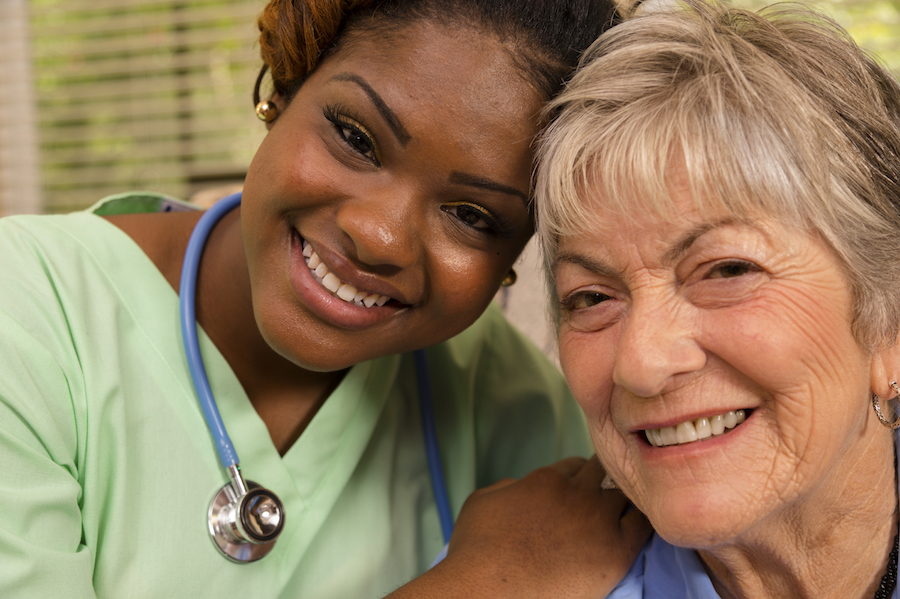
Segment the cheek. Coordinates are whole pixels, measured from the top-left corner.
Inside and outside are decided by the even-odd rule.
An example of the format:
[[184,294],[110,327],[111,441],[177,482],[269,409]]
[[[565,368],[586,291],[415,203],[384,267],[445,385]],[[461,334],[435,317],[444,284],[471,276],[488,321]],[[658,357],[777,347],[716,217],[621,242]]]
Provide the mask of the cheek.
[[429,281],[429,296],[426,304],[429,308],[431,322],[439,328],[441,336],[451,336],[460,332],[472,324],[488,306],[496,293],[502,278],[495,264],[488,263],[471,253],[448,248],[437,253],[439,260],[433,260],[427,270]]
[[709,314],[704,323],[708,349],[736,370],[770,402],[766,416],[771,419],[771,431],[777,435],[777,446],[795,459],[817,463],[834,449],[839,451],[847,437],[847,432],[864,424],[868,402],[869,360],[866,353],[857,345],[850,330],[849,309],[843,302],[817,294],[772,294],[741,311],[729,310]]
[[564,324],[560,327],[559,344],[560,363],[573,394],[585,413],[590,429],[603,428],[609,419],[610,400],[613,387],[612,377],[615,357],[614,350],[616,341],[608,331],[601,332],[585,333],[573,330]]
[[710,312],[703,324],[708,348],[750,378],[773,392],[791,395],[841,383],[849,377],[867,376],[860,370],[866,358],[853,337],[850,329],[849,306],[845,302],[815,293],[793,293],[784,290],[770,293],[749,305],[737,309]]
[[[468,246],[472,242],[457,240],[458,232],[451,230],[447,232],[447,223],[436,223],[425,236],[429,243],[429,261],[427,269],[431,296],[430,300],[440,312],[448,316],[461,313],[478,315],[486,308],[497,292],[503,279],[509,272],[527,240],[510,240],[502,244],[494,244],[489,248],[474,249]],[[440,213],[440,217],[446,217],[445,213]]]

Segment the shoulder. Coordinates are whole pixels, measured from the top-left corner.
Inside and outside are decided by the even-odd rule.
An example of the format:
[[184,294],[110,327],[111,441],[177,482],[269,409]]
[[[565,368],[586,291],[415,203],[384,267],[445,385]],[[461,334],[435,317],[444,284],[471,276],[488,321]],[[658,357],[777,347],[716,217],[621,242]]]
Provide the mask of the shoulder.
[[609,599],[715,599],[719,598],[696,552],[687,548],[677,547],[668,543],[655,533],[641,551],[626,576],[608,596]]
[[184,254],[193,229],[203,212],[189,204],[156,194],[137,194],[131,193],[106,199],[92,209],[94,213],[102,216],[130,237],[164,276],[173,288],[177,288]]
[[536,468],[573,455],[588,456],[592,451],[583,416],[558,368],[528,339],[506,320],[499,307],[492,305],[474,325],[458,336],[429,350],[433,386],[445,404],[454,406],[454,414],[444,414],[443,418],[463,428],[471,427],[476,450],[479,486],[484,486],[504,477],[520,477]]

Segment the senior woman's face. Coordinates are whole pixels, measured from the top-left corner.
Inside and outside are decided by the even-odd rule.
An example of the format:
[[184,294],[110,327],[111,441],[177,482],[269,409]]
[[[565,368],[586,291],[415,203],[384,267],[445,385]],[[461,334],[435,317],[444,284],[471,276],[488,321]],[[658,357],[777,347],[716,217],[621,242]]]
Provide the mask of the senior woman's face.
[[[678,218],[663,220],[643,214],[631,221],[596,209],[603,231],[563,238],[554,268],[558,298],[563,303],[560,333],[560,358],[567,378],[588,419],[599,456],[620,487],[649,518],[661,536],[676,544],[703,549],[736,539],[770,517],[786,516],[826,491],[846,468],[858,467],[867,436],[871,358],[856,343],[851,332],[851,296],[834,252],[813,236],[762,218],[742,224],[723,212],[700,213],[686,192],[675,194]],[[745,421],[728,414],[743,409]]]

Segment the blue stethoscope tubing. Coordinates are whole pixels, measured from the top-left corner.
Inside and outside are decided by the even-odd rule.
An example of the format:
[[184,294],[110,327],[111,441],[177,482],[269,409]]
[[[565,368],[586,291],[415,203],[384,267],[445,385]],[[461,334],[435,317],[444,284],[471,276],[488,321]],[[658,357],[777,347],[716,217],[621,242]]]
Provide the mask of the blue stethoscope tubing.
[[453,515],[450,505],[443,472],[437,435],[431,390],[430,376],[427,361],[426,352],[422,349],[414,351],[414,356],[416,368],[421,420],[425,443],[426,454],[432,486],[442,531],[444,542],[448,544],[453,531],[454,523]]
[[239,463],[236,452],[224,425],[209,383],[199,345],[196,316],[196,285],[200,261],[208,236],[213,228],[223,216],[241,203],[241,192],[222,199],[206,211],[196,224],[188,243],[182,268],[180,284],[180,316],[183,342],[190,374],[207,424],[211,433],[222,467],[227,470]]
[[[209,234],[221,218],[241,203],[242,194],[238,192],[219,201],[206,211],[197,222],[189,241],[185,254],[180,283],[180,318],[184,347],[190,373],[203,413],[223,468],[228,471],[238,467],[239,460],[220,414],[209,383],[199,345],[196,316],[196,285],[200,261]],[[417,377],[420,412],[428,466],[444,542],[448,544],[453,531],[454,521],[443,473],[435,421],[429,371],[425,350],[416,350],[414,354]]]

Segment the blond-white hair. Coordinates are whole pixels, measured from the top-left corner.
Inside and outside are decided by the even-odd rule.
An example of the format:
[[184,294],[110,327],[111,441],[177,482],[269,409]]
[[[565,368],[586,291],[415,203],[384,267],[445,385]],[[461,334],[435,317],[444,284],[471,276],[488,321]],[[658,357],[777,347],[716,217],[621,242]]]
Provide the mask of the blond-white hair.
[[587,51],[571,84],[546,108],[553,121],[539,142],[536,193],[538,228],[549,265],[554,258],[560,237],[603,226],[594,218],[596,201],[624,216],[648,210],[663,216],[672,210],[671,189],[683,176],[696,203],[726,209],[738,219],[766,216],[815,233],[832,246],[844,264],[854,301],[853,327],[857,340],[866,348],[894,342],[900,328],[900,91],[894,79],[859,47],[835,22],[798,5],[777,5],[756,13],[701,0],[690,0],[675,10],[634,17],[608,31]]

